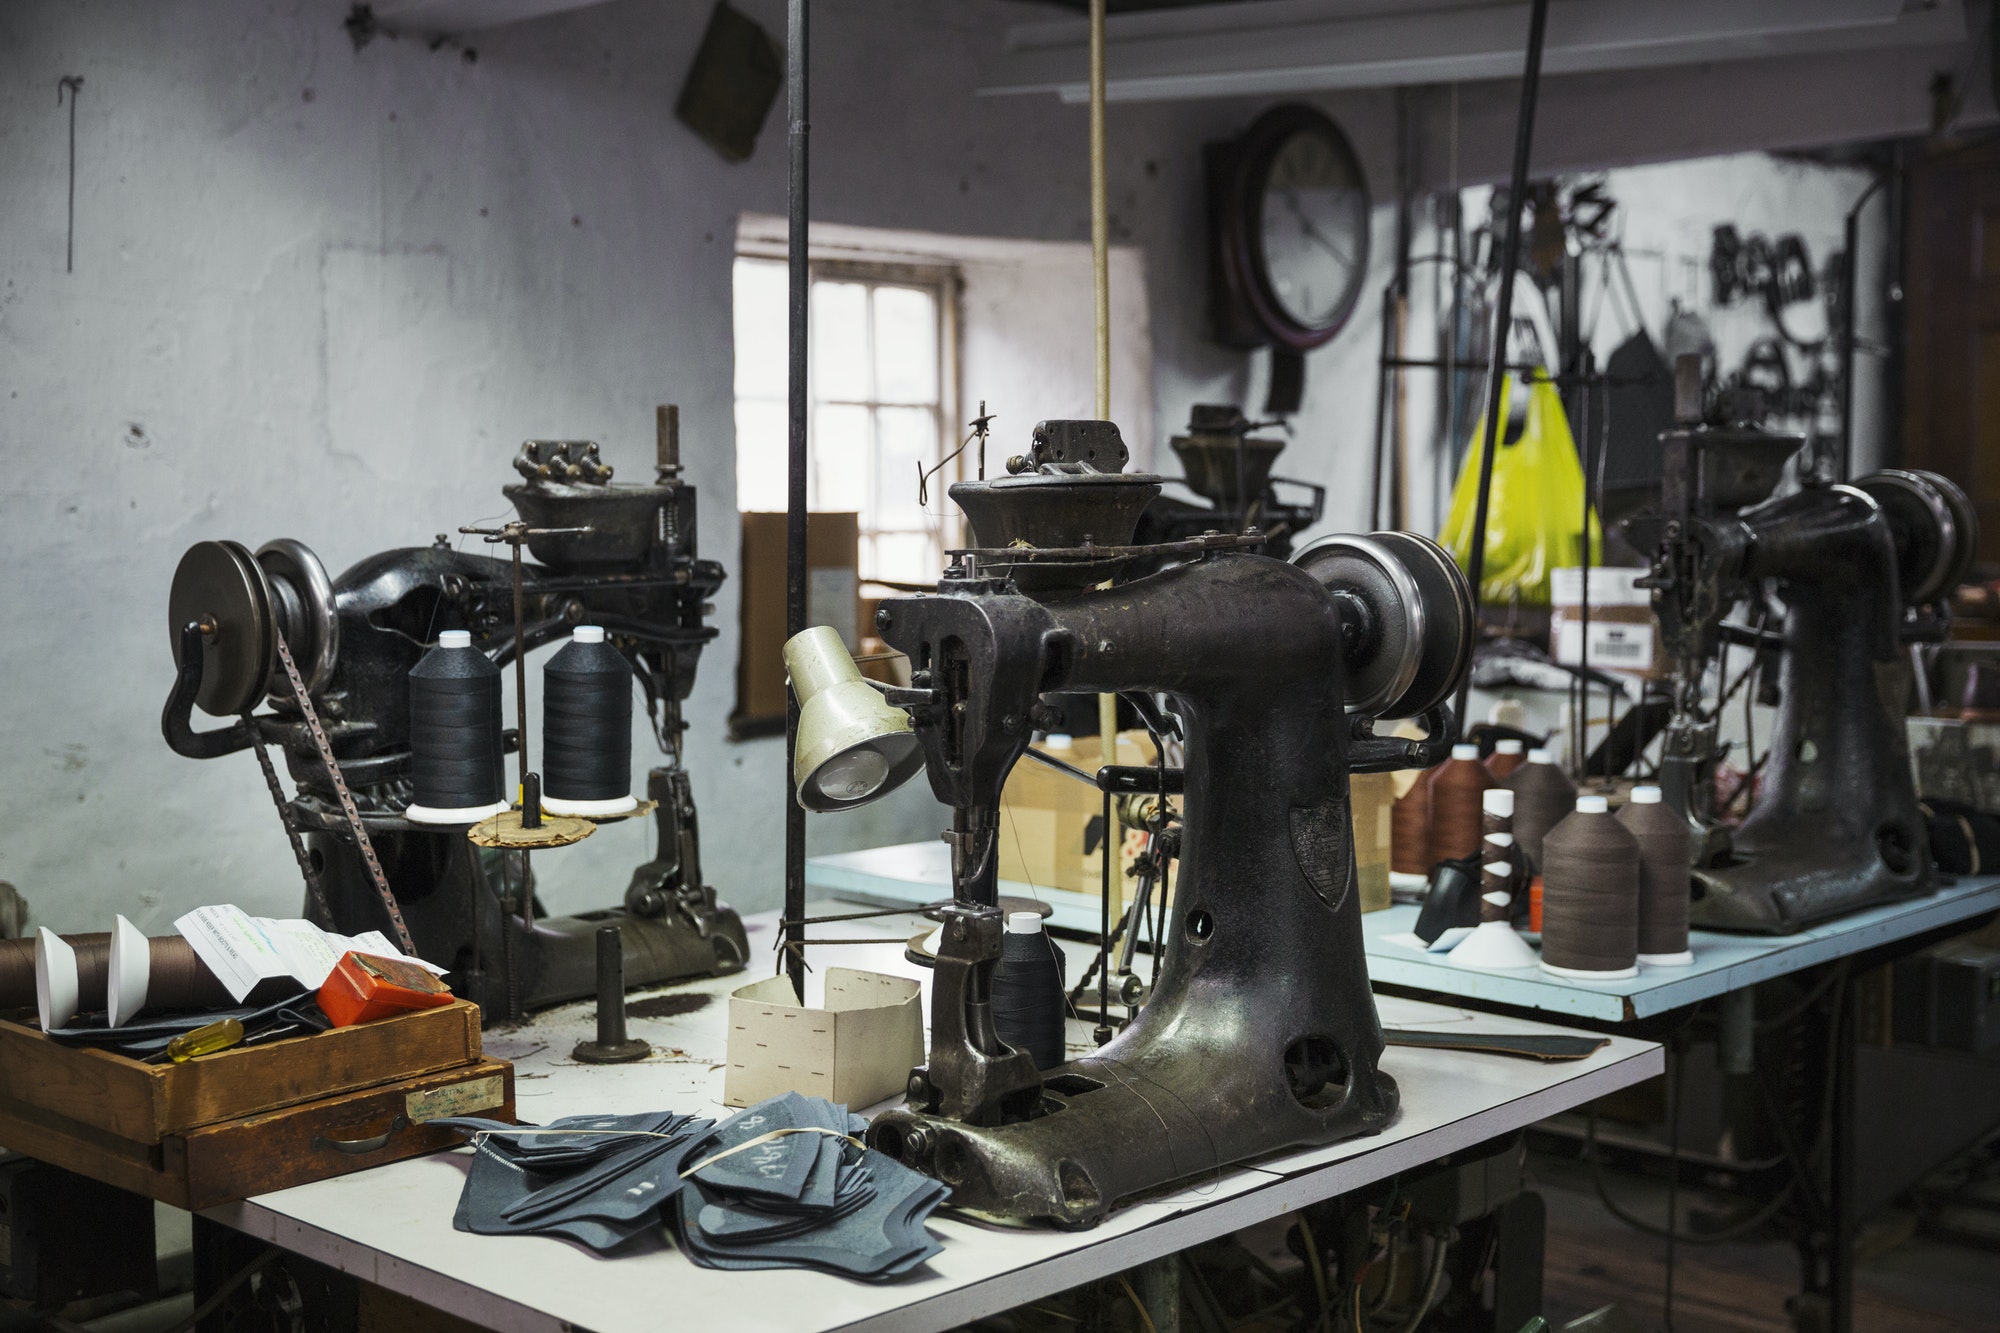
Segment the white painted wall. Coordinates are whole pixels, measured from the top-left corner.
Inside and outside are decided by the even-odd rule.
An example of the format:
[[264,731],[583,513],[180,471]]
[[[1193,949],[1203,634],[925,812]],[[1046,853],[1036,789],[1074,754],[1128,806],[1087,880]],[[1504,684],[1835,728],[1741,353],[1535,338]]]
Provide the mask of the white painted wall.
[[[748,164],[728,166],[673,119],[672,106],[710,7],[706,0],[621,0],[480,35],[476,64],[405,39],[352,50],[340,26],[349,0],[13,0],[0,11],[0,539],[9,571],[0,592],[0,876],[17,882],[47,925],[100,929],[115,908],[155,931],[191,904],[230,899],[269,913],[295,910],[301,893],[251,759],[198,763],[168,753],[156,729],[169,675],[163,600],[179,553],[201,538],[302,538],[333,567],[499,512],[509,456],[530,435],[589,435],[629,474],[648,464],[653,404],[678,401],[706,550],[728,560],[737,547],[731,446],[730,257],[737,218],[784,211],[782,109]],[[814,217],[833,222],[969,237],[1079,242],[1089,237],[1085,110],[1046,98],[979,99],[970,91],[1023,6],[1002,0],[821,0],[814,11]],[[1201,144],[1245,126],[1262,104],[1226,100],[1112,108],[1112,240],[1143,254],[1154,365],[1153,435],[1171,433],[1196,401],[1261,401],[1263,365],[1205,340]],[[746,910],[779,901],[782,801],[778,742],[726,743],[738,602],[730,584],[692,705],[689,751],[714,883]],[[1377,209],[1371,275],[1350,328],[1310,359],[1307,397],[1283,471],[1330,484],[1328,529],[1363,522],[1380,291],[1392,243],[1391,212]],[[559,911],[611,901],[648,848],[644,830],[627,824],[537,866]],[[812,823],[821,849],[929,835],[940,820],[915,786],[862,813]],[[1394,195],[1392,96],[1363,92],[1319,99],[1352,136],[1379,200]],[[1488,84],[1463,126],[1468,180],[1510,132],[1512,91]],[[77,117],[76,272],[63,272],[68,110],[54,105],[58,77],[86,78]],[[1000,401],[1003,450],[1056,406]],[[1585,117],[1584,138],[1561,161],[1603,151],[1604,117]],[[772,32],[782,31],[781,0],[739,0]],[[1575,123],[1580,105],[1556,88],[1544,124]],[[1087,329],[1088,293],[1049,318]]]
[[[231,899],[268,913],[296,910],[298,879],[249,756],[199,764],[170,754],[156,728],[170,673],[163,600],[178,555],[201,538],[301,538],[336,572],[363,556],[499,513],[512,450],[530,435],[588,435],[629,475],[648,465],[652,405],[677,400],[706,550],[729,561],[736,547],[730,429],[729,257],[738,216],[784,211],[782,110],[748,164],[729,166],[672,119],[671,108],[708,11],[706,0],[626,0],[482,35],[476,64],[407,40],[352,50],[340,26],[346,0],[19,0],[0,9],[0,539],[11,574],[0,586],[0,869],[57,928],[100,928],[120,908],[154,931],[193,903]],[[964,236],[1087,241],[1086,112],[1048,100],[974,98],[971,73],[1016,7],[994,0],[831,0],[815,6],[814,199],[817,218]],[[1144,253],[1158,374],[1152,416],[1170,430],[1195,402],[1243,389],[1243,359],[1203,341],[1199,144],[1246,124],[1253,106],[1213,103],[1113,110],[1113,240]],[[731,583],[691,707],[689,751],[714,883],[746,909],[779,901],[780,743],[726,743],[738,611]],[[625,824],[537,866],[559,911],[612,901],[649,841]],[[863,813],[812,822],[816,848],[932,835],[941,823],[920,783]],[[1323,471],[1373,408],[1317,366],[1299,453]],[[86,78],[77,120],[76,272],[63,273],[68,112],[52,96],[62,74]],[[1387,99],[1332,101],[1380,182]],[[998,448],[1019,449],[1032,422],[1076,403],[1004,402]],[[1325,358],[1372,357],[1373,334],[1360,319]],[[1087,331],[1088,288],[1050,319]],[[749,0],[744,7],[780,33],[779,0]]]

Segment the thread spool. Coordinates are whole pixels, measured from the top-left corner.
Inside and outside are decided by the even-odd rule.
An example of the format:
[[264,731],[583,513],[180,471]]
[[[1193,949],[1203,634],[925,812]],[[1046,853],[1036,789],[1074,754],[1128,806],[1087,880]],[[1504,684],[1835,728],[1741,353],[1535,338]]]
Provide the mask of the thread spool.
[[1045,933],[1039,911],[1009,912],[999,960],[994,968],[990,984],[990,1006],[997,1034],[1010,1046],[1028,1052],[1040,1070],[1052,1069],[1066,1060],[1065,1021],[1067,1007],[1061,953]]
[[1476,744],[1454,744],[1450,757],[1430,778],[1430,856],[1433,861],[1477,856],[1481,846],[1482,794],[1496,785],[1481,762]]
[[1514,794],[1503,788],[1493,788],[1482,794],[1481,887],[1481,921],[1511,921],[1514,891],[1514,874],[1512,821]]
[[1528,751],[1522,766],[1509,775],[1505,785],[1516,794],[1513,826],[1514,836],[1533,873],[1540,872],[1543,862],[1543,842],[1549,832],[1573,811],[1577,795],[1575,787],[1547,749],[1537,748]]
[[631,793],[631,668],[624,656],[608,643],[601,626],[577,626],[570,640],[544,667],[542,808],[553,815],[602,816],[627,813],[638,805]]
[[1502,739],[1495,742],[1494,750],[1485,760],[1487,770],[1496,783],[1504,783],[1505,779],[1525,763],[1523,742],[1516,739]]
[[469,824],[507,810],[503,770],[501,672],[483,653],[472,647],[469,631],[447,630],[440,633],[437,643],[409,673],[411,766],[414,797],[404,816],[417,823]]
[[1486,790],[1482,797],[1480,919],[1472,934],[1455,946],[1446,957],[1452,965],[1483,970],[1511,970],[1534,967],[1535,954],[1512,928],[1513,907],[1519,877],[1511,828],[1514,794],[1502,787]]
[[1431,799],[1428,775],[1420,774],[1407,791],[1391,803],[1391,868],[1395,873],[1427,876],[1431,870],[1430,841]]
[[1640,884],[1640,851],[1637,839],[1610,811],[1603,796],[1586,795],[1576,798],[1574,811],[1550,832],[1544,840],[1542,948],[1542,968],[1552,974],[1594,980],[1636,977]]
[[1689,948],[1690,878],[1692,835],[1688,824],[1663,803],[1662,789],[1651,784],[1634,787],[1629,801],[1619,813],[1619,821],[1637,840],[1640,857],[1640,896],[1638,914],[1637,961],[1654,966],[1687,966],[1695,960]]
[[[230,1007],[237,1003],[217,977],[202,963],[186,939],[177,935],[148,939],[149,975],[145,1008],[157,1010],[186,1010]],[[94,932],[60,936],[75,954],[77,1012],[94,1012],[106,1008],[112,935]],[[0,1010],[14,1010],[37,1005],[35,956],[36,938],[0,940]]]

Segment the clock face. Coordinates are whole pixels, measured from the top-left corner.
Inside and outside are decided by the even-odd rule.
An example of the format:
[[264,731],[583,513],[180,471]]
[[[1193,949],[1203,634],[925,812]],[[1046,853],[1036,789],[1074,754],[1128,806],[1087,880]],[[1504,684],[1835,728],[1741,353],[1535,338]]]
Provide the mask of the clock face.
[[1261,247],[1265,281],[1274,300],[1289,319],[1308,330],[1323,329],[1343,319],[1360,285],[1366,260],[1369,204],[1366,188],[1345,145],[1308,126],[1285,137],[1272,156],[1259,202]]

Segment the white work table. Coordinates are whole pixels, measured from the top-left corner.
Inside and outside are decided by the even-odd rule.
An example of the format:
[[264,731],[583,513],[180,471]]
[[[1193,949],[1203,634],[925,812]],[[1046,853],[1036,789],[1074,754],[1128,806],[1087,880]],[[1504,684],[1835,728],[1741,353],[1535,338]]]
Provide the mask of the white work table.
[[[1641,966],[1637,977],[1618,981],[1585,981],[1553,976],[1537,968],[1487,973],[1450,965],[1442,953],[1425,953],[1390,940],[1413,930],[1419,908],[1406,904],[1363,915],[1364,937],[1371,982],[1426,992],[1446,1000],[1507,1006],[1604,1023],[1630,1022],[1669,1012],[1793,972],[1923,934],[2000,910],[2000,876],[1963,877],[1927,896],[1852,913],[1790,936],[1741,935],[1698,930],[1690,933],[1694,964],[1675,968]],[[873,903],[930,902],[950,895],[949,850],[941,842],[901,845],[812,858],[806,867],[809,887]],[[1053,925],[1096,933],[1099,909],[1097,897],[1037,889],[1004,881],[1000,892],[1040,898],[1054,905]]]
[[[205,1214],[216,1221],[494,1329],[639,1333],[643,1330],[932,1330],[953,1327],[1348,1192],[1654,1077],[1664,1069],[1660,1046],[1616,1036],[1586,1060],[1550,1065],[1490,1054],[1390,1047],[1381,1063],[1400,1083],[1402,1110],[1385,1133],[1224,1169],[1173,1193],[1124,1206],[1095,1229],[1079,1232],[997,1227],[941,1212],[931,1222],[945,1249],[923,1268],[894,1283],[873,1285],[809,1271],[728,1272],[696,1268],[662,1238],[608,1259],[562,1240],[461,1234],[450,1225],[470,1154],[465,1148],[269,1194]],[[698,1011],[667,1019],[632,1018],[631,1031],[655,1046],[647,1061],[623,1066],[582,1066],[568,1059],[573,1043],[593,1033],[594,1005],[587,1001],[550,1011],[515,1029],[488,1032],[487,1052],[515,1062],[518,1115],[539,1124],[567,1114],[671,1109],[720,1117],[727,992],[770,973],[775,920],[769,915],[749,921],[754,966],[743,974],[640,994],[704,994],[712,999]],[[837,964],[926,977],[903,957],[902,943],[928,924],[913,916],[840,923],[842,937],[881,935],[884,944],[825,946],[808,955],[816,969]],[[1475,1014],[1423,1001],[1385,997],[1377,1001],[1385,1026],[1492,1032],[1560,1031],[1522,1018]],[[1071,1023],[1071,1050],[1089,1050],[1089,1025]],[[1067,944],[1074,975],[1091,951]]]

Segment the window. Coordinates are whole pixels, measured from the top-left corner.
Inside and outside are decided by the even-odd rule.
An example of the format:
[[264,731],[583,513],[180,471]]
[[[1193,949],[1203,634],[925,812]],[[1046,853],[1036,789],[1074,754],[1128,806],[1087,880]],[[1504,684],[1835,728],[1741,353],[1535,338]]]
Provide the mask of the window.
[[[810,416],[808,507],[816,511],[853,511],[859,515],[859,575],[867,579],[930,585],[943,567],[942,478],[932,479],[929,512],[919,502],[919,470],[933,468],[946,451],[953,275],[949,268],[823,262],[811,266],[809,337]],[[787,499],[787,265],[779,260],[745,256],[734,261],[735,396],[738,504],[742,511],[784,511]]]

